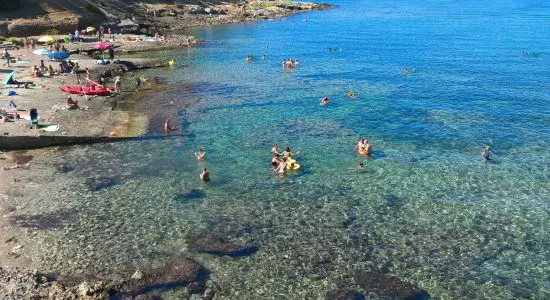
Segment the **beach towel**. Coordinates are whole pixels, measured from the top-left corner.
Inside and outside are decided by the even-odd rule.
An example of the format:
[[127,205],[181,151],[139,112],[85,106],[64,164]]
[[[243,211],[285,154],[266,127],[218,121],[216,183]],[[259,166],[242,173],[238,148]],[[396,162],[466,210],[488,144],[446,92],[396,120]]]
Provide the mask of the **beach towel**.
[[9,73],[4,83],[5,85],[14,84],[13,75],[14,77],[15,71],[11,71],[13,72]]
[[52,52],[48,54],[48,56],[49,58],[55,60],[63,60],[68,58],[69,57],[69,53],[63,52]]
[[13,96],[18,94],[14,91],[12,90],[8,91],[8,95],[7,93],[8,96]]

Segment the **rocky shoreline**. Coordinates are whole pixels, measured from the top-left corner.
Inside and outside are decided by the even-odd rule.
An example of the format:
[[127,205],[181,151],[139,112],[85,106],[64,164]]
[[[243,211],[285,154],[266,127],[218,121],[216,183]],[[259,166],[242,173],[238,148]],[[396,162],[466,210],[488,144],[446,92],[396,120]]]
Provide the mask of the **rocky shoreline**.
[[75,0],[76,2],[73,8],[68,10],[64,7],[56,8],[53,4],[48,14],[37,14],[30,18],[23,11],[32,9],[29,5],[20,7],[19,12],[7,13],[5,20],[0,19],[0,36],[8,37],[13,36],[26,36],[39,35],[45,32],[69,32],[78,27],[87,26],[91,23],[101,23],[112,27],[118,32],[134,34],[146,34],[153,35],[156,31],[164,34],[177,33],[184,29],[194,27],[249,22],[257,20],[281,18],[300,13],[316,10],[324,10],[334,8],[334,5],[324,3],[296,2],[277,0],[255,0],[221,1],[215,0],[207,2],[199,1],[194,4],[170,4],[164,3],[150,4],[132,0],[124,7],[113,1],[103,1],[97,5],[86,2],[78,3],[83,0]]

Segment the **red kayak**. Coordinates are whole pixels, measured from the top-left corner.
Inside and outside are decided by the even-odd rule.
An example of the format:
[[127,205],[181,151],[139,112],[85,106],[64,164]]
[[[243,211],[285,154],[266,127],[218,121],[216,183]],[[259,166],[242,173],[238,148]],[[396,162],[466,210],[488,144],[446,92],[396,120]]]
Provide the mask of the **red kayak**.
[[87,86],[71,86],[71,85],[60,87],[61,91],[65,93],[83,95],[89,95],[106,96],[111,94],[112,90],[101,86],[92,84],[88,84]]

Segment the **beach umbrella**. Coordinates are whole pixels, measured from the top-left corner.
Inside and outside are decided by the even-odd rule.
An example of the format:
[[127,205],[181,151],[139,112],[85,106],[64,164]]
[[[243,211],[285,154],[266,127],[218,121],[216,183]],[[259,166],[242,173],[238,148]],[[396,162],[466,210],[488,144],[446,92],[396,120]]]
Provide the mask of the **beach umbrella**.
[[56,40],[50,36],[43,36],[38,39],[38,42],[48,43],[52,43]]
[[13,82],[13,77],[15,73],[15,71],[11,71],[13,72],[9,73],[4,83],[6,85],[12,84]]
[[46,49],[35,49],[37,50],[33,51],[34,54],[39,55],[48,55],[49,53],[50,52]]
[[105,42],[100,42],[94,45],[94,49],[100,50],[104,50],[108,49],[112,47],[112,44]]
[[90,26],[91,27],[88,27],[86,28],[86,32],[90,33],[95,31],[96,29],[95,28]]
[[65,52],[52,52],[48,54],[48,56],[49,58],[55,60],[60,60],[67,59],[69,57],[69,53]]

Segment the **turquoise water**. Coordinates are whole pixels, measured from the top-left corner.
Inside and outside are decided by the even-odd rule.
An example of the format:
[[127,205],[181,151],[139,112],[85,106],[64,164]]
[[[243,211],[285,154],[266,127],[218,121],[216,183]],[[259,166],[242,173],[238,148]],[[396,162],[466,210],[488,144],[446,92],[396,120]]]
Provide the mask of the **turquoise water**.
[[[206,41],[202,47],[159,55],[178,58],[178,68],[144,72],[143,76],[156,76],[173,88],[147,97],[146,102],[170,110],[170,118],[181,120],[182,137],[83,147],[45,154],[35,160],[44,177],[32,180],[35,197],[27,200],[18,213],[66,212],[65,217],[36,235],[44,268],[83,275],[104,275],[125,269],[146,268],[164,261],[172,252],[185,251],[188,235],[210,233],[226,237],[233,242],[259,244],[260,252],[247,258],[231,259],[188,253],[212,271],[212,279],[219,288],[218,299],[322,299],[327,291],[338,287],[358,288],[354,276],[360,270],[378,270],[424,288],[434,296],[445,299],[468,298],[550,298],[550,235],[548,229],[550,209],[550,83],[547,76],[550,59],[550,6],[539,1],[335,1],[339,8],[272,21],[199,29],[190,32]],[[300,171],[279,177],[270,170],[270,148],[275,142],[299,152]],[[115,177],[117,185],[92,192],[84,182],[97,175]],[[354,154],[354,145],[361,136],[369,139],[375,151],[369,160]],[[177,192],[189,188],[202,189],[204,197],[183,200]],[[287,72],[280,67],[284,58],[299,58],[301,67]],[[213,181],[206,186],[199,183],[200,166],[208,166]],[[481,159],[481,148],[487,144],[493,148],[493,159],[486,163]],[[206,162],[198,164],[193,154],[201,146],[206,152]],[[321,96],[329,96],[331,103],[326,107],[318,106]],[[59,165],[74,166],[74,171],[61,174]],[[355,167],[365,159],[366,172],[356,172]],[[352,101],[345,96],[352,89],[359,97]],[[152,135],[162,126],[158,120],[152,126]],[[255,56],[251,64],[243,60],[246,55]],[[404,67],[417,71],[404,76]]]

